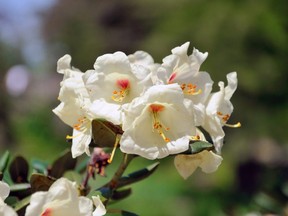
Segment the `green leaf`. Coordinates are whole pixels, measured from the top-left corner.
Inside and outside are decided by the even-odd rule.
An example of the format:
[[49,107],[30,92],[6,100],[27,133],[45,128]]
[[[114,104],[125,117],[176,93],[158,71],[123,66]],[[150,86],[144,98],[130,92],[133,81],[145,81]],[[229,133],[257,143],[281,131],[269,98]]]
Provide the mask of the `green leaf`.
[[83,173],[86,171],[87,165],[90,159],[90,157],[87,157],[81,161],[79,162],[81,163],[77,163],[75,170],[76,172]]
[[137,182],[146,178],[150,176],[158,167],[160,163],[158,162],[157,162],[145,168],[132,173],[126,176],[120,178],[118,184],[117,183],[117,188],[119,188]]
[[34,159],[33,159],[31,163],[33,168],[39,173],[45,174],[46,176],[47,172],[48,163],[40,160]]
[[24,208],[29,204],[31,196],[29,196],[17,202],[15,206],[14,205],[14,210],[19,213],[18,211],[19,211]]
[[17,156],[11,163],[9,167],[9,171],[11,178],[12,179],[14,183],[24,183],[28,182],[28,179],[29,165],[25,158],[24,158],[21,156]]
[[102,119],[97,119],[92,121],[92,130],[93,144],[97,147],[109,147],[113,148],[114,146],[115,141],[117,133],[118,134],[122,134],[123,132],[120,126],[112,124],[111,122],[106,121]]
[[48,191],[48,190],[52,184],[56,181],[56,179],[48,176],[46,176],[42,174],[32,174],[30,180],[31,188],[33,192],[42,191]]
[[200,152],[204,150],[213,150],[214,148],[213,144],[212,144],[208,142],[202,141],[198,141],[194,142],[194,140],[191,144],[190,142],[190,147],[189,152],[186,153],[191,154],[195,154]]
[[119,200],[123,199],[127,197],[132,193],[132,189],[130,188],[122,190],[117,190],[113,192],[113,194],[111,198],[114,200]]
[[8,164],[9,158],[10,158],[10,154],[9,151],[6,151],[2,156],[0,159],[0,172],[3,173],[4,173],[5,170]]
[[139,216],[136,214],[128,211],[117,209],[108,209],[107,212],[110,216],[110,214],[115,214],[119,215],[119,214],[123,216]]
[[68,170],[72,170],[75,168],[77,161],[77,160],[72,158],[71,152],[66,150],[58,159],[53,162],[51,169],[49,173],[49,175],[54,176],[52,177],[58,178],[62,177],[64,173]]
[[63,176],[64,177],[70,180],[71,181],[79,183],[81,183],[82,179],[82,177],[78,172],[70,170],[71,171],[66,171]]
[[14,191],[18,191],[30,189],[31,187],[29,183],[22,183],[18,184],[10,185],[10,188],[11,192]]

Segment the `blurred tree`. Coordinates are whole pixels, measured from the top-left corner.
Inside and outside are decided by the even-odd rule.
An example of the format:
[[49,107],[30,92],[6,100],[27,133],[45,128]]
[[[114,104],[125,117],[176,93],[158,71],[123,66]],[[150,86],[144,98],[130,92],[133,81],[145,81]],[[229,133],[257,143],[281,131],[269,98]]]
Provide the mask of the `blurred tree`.
[[44,36],[50,45],[52,55],[57,56],[52,58],[54,62],[63,54],[68,53],[73,57],[74,61],[73,63],[81,68],[91,68],[97,56],[109,52],[114,52],[120,50],[127,53],[135,52],[140,43],[145,37],[151,27],[151,22],[148,21],[152,18],[147,14],[141,13],[142,8],[138,7],[127,1],[119,1],[115,0],[109,1],[104,1],[98,0],[92,1],[88,0],[71,2],[67,0],[59,0],[55,6],[51,10],[47,12],[43,29]]

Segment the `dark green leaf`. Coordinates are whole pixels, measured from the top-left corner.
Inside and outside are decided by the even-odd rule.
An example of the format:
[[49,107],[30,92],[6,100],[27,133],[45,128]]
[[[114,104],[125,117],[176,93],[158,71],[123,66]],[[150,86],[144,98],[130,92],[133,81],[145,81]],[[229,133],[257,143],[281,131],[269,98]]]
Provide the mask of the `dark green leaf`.
[[15,207],[14,205],[14,210],[19,213],[18,211],[19,211],[24,208],[29,204],[31,196],[29,196],[25,198],[16,203]]
[[0,159],[0,172],[3,173],[4,173],[5,170],[7,166],[10,156],[10,155],[9,151],[6,151],[2,156]]
[[77,172],[82,173],[86,171],[87,165],[90,159],[90,157],[87,157],[80,162],[80,163],[78,162],[76,167],[75,170]]
[[130,212],[122,210],[121,215],[124,216],[139,216],[137,214]]
[[40,191],[48,191],[48,190],[50,187],[56,180],[55,178],[49,177],[42,174],[32,174],[31,178],[30,179],[31,188],[33,192]]
[[54,176],[52,177],[58,178],[62,177],[64,173],[68,170],[72,170],[75,168],[77,161],[77,160],[72,158],[72,156],[70,150],[69,151],[65,151],[57,160],[56,159],[52,165],[49,175]]
[[11,192],[14,191],[18,191],[30,189],[31,187],[29,183],[22,183],[18,184],[10,185],[10,188]]
[[188,153],[191,154],[191,153],[194,154],[198,153],[204,150],[212,150],[213,148],[213,144],[212,144],[208,142],[201,141],[198,141],[190,143],[190,148]]
[[156,170],[159,165],[159,162],[157,162],[145,168],[132,173],[127,176],[121,177],[118,182],[117,187],[118,188],[137,182],[148,177]]
[[15,206],[19,200],[18,197],[9,195],[5,200],[5,203],[9,205],[10,206]]
[[132,189],[130,188],[122,190],[117,190],[113,192],[113,194],[111,198],[114,200],[119,200],[123,199],[127,197],[132,193]]
[[115,139],[117,134],[122,134],[123,132],[120,126],[115,125],[110,122],[106,121],[102,119],[97,119],[92,121],[92,134],[94,145],[98,147],[109,147],[113,148],[114,147]]
[[45,162],[35,159],[33,159],[31,163],[33,168],[39,173],[45,174],[45,175],[47,174],[47,170],[48,164],[49,163]]
[[9,171],[11,178],[12,179],[14,183],[24,183],[28,182],[28,177],[29,165],[25,158],[24,158],[21,156],[17,156],[11,163],[9,167]]
[[108,187],[104,187],[106,186],[102,187],[99,189],[98,190],[100,191],[102,196],[108,199],[111,197],[113,192],[112,189],[111,189]]
[[123,210],[117,209],[108,209],[107,212],[110,216],[110,214],[115,214],[119,215],[119,214],[123,216],[138,216],[137,214]]
[[278,200],[277,200],[273,197],[268,194],[267,194],[263,192],[259,192],[254,199],[257,204],[264,209],[274,212],[281,212],[282,208],[282,207]]

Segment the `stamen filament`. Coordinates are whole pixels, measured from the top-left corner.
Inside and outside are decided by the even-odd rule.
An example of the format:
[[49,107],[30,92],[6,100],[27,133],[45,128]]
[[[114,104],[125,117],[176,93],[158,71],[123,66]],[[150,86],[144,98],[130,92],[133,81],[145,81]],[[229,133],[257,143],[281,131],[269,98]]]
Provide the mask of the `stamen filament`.
[[117,147],[120,141],[121,135],[119,134],[117,134],[116,137],[113,149],[111,153],[111,155],[107,162],[110,163],[112,163],[116,150]]
[[241,127],[241,123],[239,122],[235,124],[229,124],[225,123],[224,125],[228,127],[234,128],[238,128]]
[[170,130],[170,128],[165,126],[164,124],[160,122],[158,115],[158,111],[159,112],[163,111],[165,107],[163,105],[157,104],[151,104],[150,107],[150,111],[152,112],[153,118],[152,126],[153,132],[155,128],[159,134],[165,142],[170,142],[170,139],[164,135],[163,128],[166,131]]

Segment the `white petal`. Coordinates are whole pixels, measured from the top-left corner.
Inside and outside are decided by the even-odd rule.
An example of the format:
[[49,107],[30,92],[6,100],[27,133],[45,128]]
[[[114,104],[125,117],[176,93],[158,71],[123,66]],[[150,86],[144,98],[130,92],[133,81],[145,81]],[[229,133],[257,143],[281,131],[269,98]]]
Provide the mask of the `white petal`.
[[181,56],[183,55],[187,55],[188,50],[190,43],[191,42],[187,42],[183,44],[183,45],[176,47],[171,50],[172,54]]
[[0,215],[3,216],[17,216],[17,214],[14,210],[14,209],[9,206],[0,199]]
[[100,100],[95,100],[92,104],[89,109],[89,112],[91,116],[91,118],[96,119],[102,118],[113,123],[113,124],[117,125],[121,124],[121,114],[120,105],[109,103],[102,99],[98,99]]
[[216,154],[211,151],[203,150],[205,151],[200,152],[202,159],[202,161],[200,165],[199,165],[201,168],[203,172],[207,173],[211,173],[216,171],[221,163],[223,159],[221,156]]
[[48,192],[35,192],[31,197],[29,206],[26,209],[26,211],[25,216],[30,216],[41,215],[42,211],[43,211],[42,209],[45,203],[46,203]]
[[191,175],[192,175],[199,165],[200,165],[201,161],[200,157],[196,155],[180,155],[182,154],[175,156],[174,160],[174,164],[179,174],[185,179],[186,179]]
[[91,125],[90,127],[86,126],[88,127],[84,130],[86,131],[79,131],[75,129],[73,131],[73,137],[71,150],[72,154],[72,157],[75,158],[81,155],[86,152],[87,155],[90,155],[89,149],[89,145],[91,141],[92,137]]
[[97,196],[92,196],[92,198],[93,202],[96,207],[96,208],[93,213],[93,216],[101,216],[106,214],[106,209],[102,202],[101,201],[99,195]]
[[192,175],[195,170],[199,167],[201,168],[203,172],[207,173],[211,173],[216,171],[221,163],[222,161],[222,157],[210,151],[205,150],[201,152],[196,154],[188,155],[177,155],[174,160],[174,163],[177,170],[181,176],[185,179],[186,179],[191,175]]
[[238,82],[237,78],[237,74],[236,72],[232,72],[228,74],[227,73],[227,78],[228,84],[225,88],[225,98],[226,100],[230,100],[232,96],[237,88],[237,84]]
[[128,73],[131,71],[130,64],[129,60],[125,53],[121,52],[116,52],[112,54],[106,54],[99,57],[96,60],[94,67],[97,72],[103,72],[106,74],[114,72],[123,73]]
[[8,184],[2,181],[0,181],[0,200],[3,199],[1,200],[5,200],[8,196],[10,192],[10,189]]
[[79,199],[79,204],[80,216],[91,216],[92,214],[93,208],[93,204],[91,200],[86,197],[80,196]]
[[67,69],[71,69],[70,63],[71,65],[71,59],[72,59],[70,55],[67,54],[65,55],[58,60],[57,65],[57,71],[60,73],[64,73],[63,71]]

